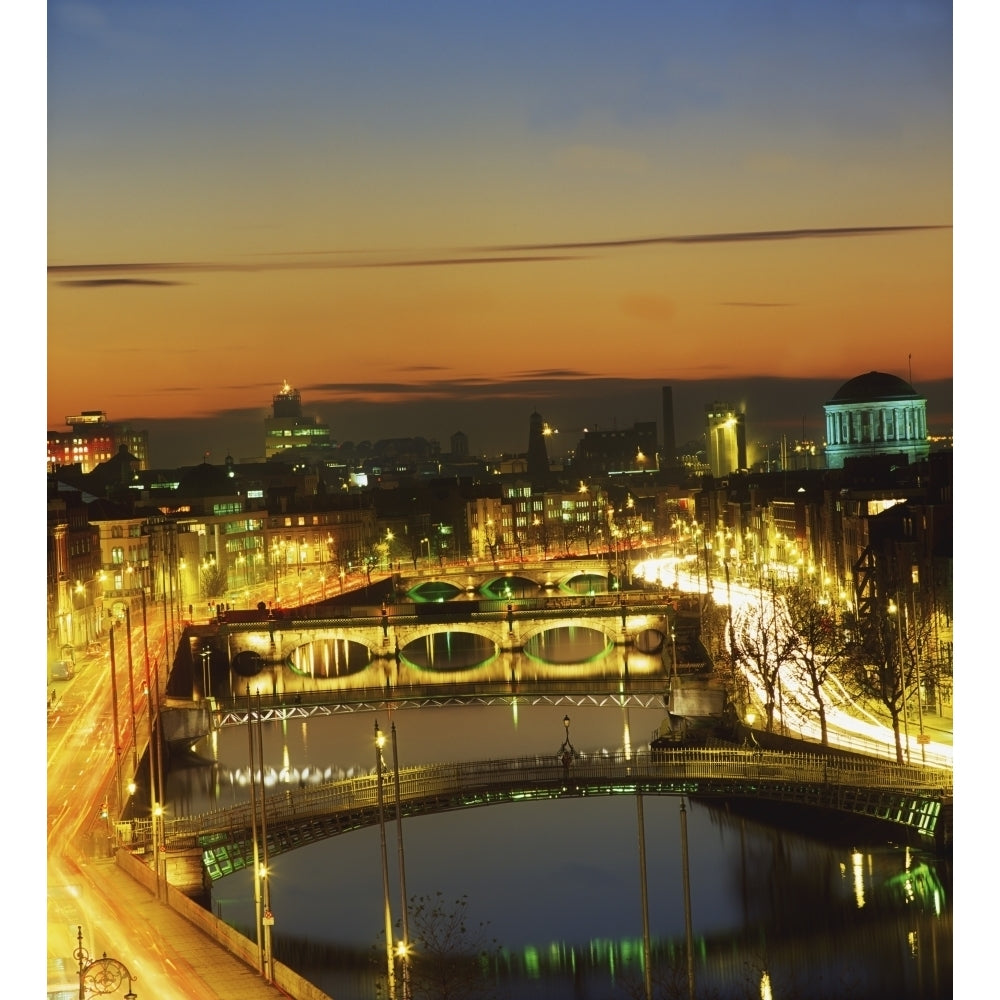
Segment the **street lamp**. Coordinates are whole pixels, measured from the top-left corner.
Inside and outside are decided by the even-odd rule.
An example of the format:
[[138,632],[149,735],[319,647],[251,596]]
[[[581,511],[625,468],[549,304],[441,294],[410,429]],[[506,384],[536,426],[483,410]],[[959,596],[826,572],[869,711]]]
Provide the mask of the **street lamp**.
[[385,744],[385,736],[375,720],[375,746],[378,808],[384,903],[384,910],[387,962],[387,992],[389,1000],[396,1000],[395,977],[395,964],[393,952],[391,907],[390,900],[385,821],[383,775],[385,765],[382,751]]
[[402,938],[397,945],[396,954],[400,961],[401,1000],[411,1000],[409,968],[410,950],[410,941],[408,915],[408,905],[406,891],[405,866],[401,805],[399,769],[395,722],[391,723],[396,821],[402,926]]
[[203,694],[206,699],[210,701],[212,696],[211,689],[211,647],[206,647],[200,651],[200,655],[202,663],[203,685]]
[[[900,672],[901,683],[903,688],[904,708],[904,724],[908,714],[906,685],[903,673],[904,669],[904,661],[902,631],[902,616],[904,612],[904,607],[899,601],[898,592],[894,603],[890,598],[889,612],[896,615],[899,652]],[[928,739],[923,730],[921,683],[919,668],[919,657],[914,656],[916,676],[918,711],[918,740],[921,750],[922,763],[926,765],[926,745]],[[910,753],[908,731],[907,734],[907,762],[909,762]]]
[[124,996],[125,1000],[136,1000],[137,996],[131,988],[135,977],[123,963],[116,959],[108,957],[105,951],[100,959],[90,960],[89,954],[82,944],[82,929],[78,924],[78,932],[77,936],[78,946],[73,956],[78,962],[79,990],[79,1000],[85,1000],[89,996],[115,994],[127,980],[128,991]]
[[568,778],[569,767],[575,756],[575,749],[570,740],[569,730],[570,726],[570,719],[568,714],[564,716],[563,723],[565,731],[565,738],[559,749],[558,757],[563,767],[564,775]]
[[898,664],[900,684],[902,690],[904,734],[906,757],[906,763],[910,764],[910,745],[908,729],[908,695],[905,674],[902,635],[901,610],[896,602],[890,597],[887,612],[896,617],[898,644]]

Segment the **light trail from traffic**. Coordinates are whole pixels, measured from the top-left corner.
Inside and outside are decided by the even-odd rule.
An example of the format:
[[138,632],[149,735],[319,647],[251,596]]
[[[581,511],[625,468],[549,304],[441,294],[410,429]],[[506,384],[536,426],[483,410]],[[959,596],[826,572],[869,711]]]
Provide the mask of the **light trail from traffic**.
[[[828,743],[844,749],[896,760],[895,738],[891,727],[850,696],[839,680],[830,676],[823,687]],[[645,560],[633,569],[636,577],[668,587],[672,584],[680,591],[710,596],[715,603],[725,606],[730,604],[733,616],[749,606],[761,607],[771,614],[772,595],[767,591],[729,582],[721,586],[704,573],[691,573],[685,560],[670,556]],[[786,730],[804,738],[819,742],[822,736],[814,697],[805,680],[782,664],[778,671],[780,703],[775,709],[776,721]],[[909,762],[953,769],[953,747],[947,743],[932,741],[922,746],[914,734],[901,734],[900,739]],[[759,708],[766,704],[766,691],[750,672],[740,668]],[[787,633],[787,625],[779,613],[776,623]]]

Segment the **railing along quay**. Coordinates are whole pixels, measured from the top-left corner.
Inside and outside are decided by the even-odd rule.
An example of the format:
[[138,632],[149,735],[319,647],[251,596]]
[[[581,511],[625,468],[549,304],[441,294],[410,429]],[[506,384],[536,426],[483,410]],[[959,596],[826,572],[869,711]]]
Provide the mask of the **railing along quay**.
[[[401,812],[407,816],[495,802],[573,794],[653,793],[713,797],[727,796],[775,798],[875,815],[871,804],[882,800],[884,793],[894,800],[944,804],[952,800],[954,775],[949,771],[834,756],[735,749],[684,748],[631,754],[579,753],[567,767],[553,755],[433,764],[401,768],[398,777]],[[308,826],[311,820],[330,820],[334,826],[322,832],[322,837],[377,823],[377,776],[370,774],[309,786],[284,788],[266,795],[268,834],[273,854],[299,845],[282,832]],[[165,820],[165,841],[196,838],[201,844],[219,843],[244,844],[251,829],[251,805],[246,803],[220,810]],[[132,843],[149,843],[149,820],[133,821]],[[382,775],[388,803],[395,803],[395,774],[389,769]]]

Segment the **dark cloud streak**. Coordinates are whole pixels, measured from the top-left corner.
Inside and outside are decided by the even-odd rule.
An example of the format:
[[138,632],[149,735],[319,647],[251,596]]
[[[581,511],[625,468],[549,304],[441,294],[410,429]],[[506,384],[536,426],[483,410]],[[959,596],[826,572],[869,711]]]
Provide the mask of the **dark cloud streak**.
[[951,225],[909,225],[795,229],[648,237],[579,242],[508,245],[469,248],[470,252],[523,252],[535,250],[567,250],[608,249],[656,245],[681,245],[731,243],[766,242],[784,240],[845,238],[894,234],[929,230],[950,229]]
[[[459,266],[557,262],[588,259],[580,253],[561,253],[557,251],[611,250],[634,247],[669,245],[701,245],[763,242],[810,239],[853,238],[949,229],[951,225],[906,225],[779,230],[645,237],[562,243],[542,243],[456,249],[447,256],[398,256],[372,260],[274,260],[267,262],[133,262],[49,265],[49,275],[70,275],[237,272],[253,273],[271,270],[313,270]],[[59,283],[73,287],[97,287],[112,285],[153,283],[135,279],[95,279]],[[324,253],[340,255],[343,251],[308,251],[311,257]],[[489,254],[489,256],[463,256],[463,254]]]
[[93,279],[68,280],[56,282],[62,287],[83,288],[97,288],[126,286],[131,287],[168,287],[181,286],[188,283],[184,282],[150,279],[122,278],[97,278]]

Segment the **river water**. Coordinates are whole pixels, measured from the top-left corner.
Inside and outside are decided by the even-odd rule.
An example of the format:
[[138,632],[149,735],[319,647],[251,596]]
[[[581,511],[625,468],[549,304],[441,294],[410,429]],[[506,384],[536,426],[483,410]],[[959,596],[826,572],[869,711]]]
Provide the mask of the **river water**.
[[[780,1000],[835,998],[942,998],[952,996],[951,864],[872,834],[840,835],[828,816],[747,815],[673,797],[645,796],[640,802],[655,997],[687,997],[690,974],[697,998]],[[607,1000],[643,996],[643,899],[640,860],[640,804],[631,795],[488,806],[405,820],[401,853],[394,816],[386,829],[392,921],[400,923],[400,853],[409,898],[441,896],[447,910],[464,914],[498,950],[486,983],[495,997]],[[502,707],[450,706],[348,714],[264,724],[262,731],[267,791],[373,769],[375,724],[393,733],[400,767],[433,762],[556,753],[567,735],[578,751],[644,750],[664,716],[663,709],[517,704]],[[385,912],[380,831],[376,828],[342,835],[271,859],[275,954],[337,1000],[370,1000],[385,996]],[[245,801],[249,796],[247,727],[225,728],[195,747],[201,763],[171,769],[166,796],[175,815],[191,814]],[[242,871],[214,883],[211,902],[217,914],[252,938],[255,908],[250,874]],[[619,671],[621,652],[569,635],[549,639],[548,662]],[[468,673],[475,654],[454,639],[439,649],[428,649],[423,669]],[[631,654],[632,669],[655,672],[657,658]],[[517,653],[518,673],[537,667],[538,659]],[[685,842],[691,906],[683,905]],[[689,921],[694,948],[690,968],[684,950]]]

